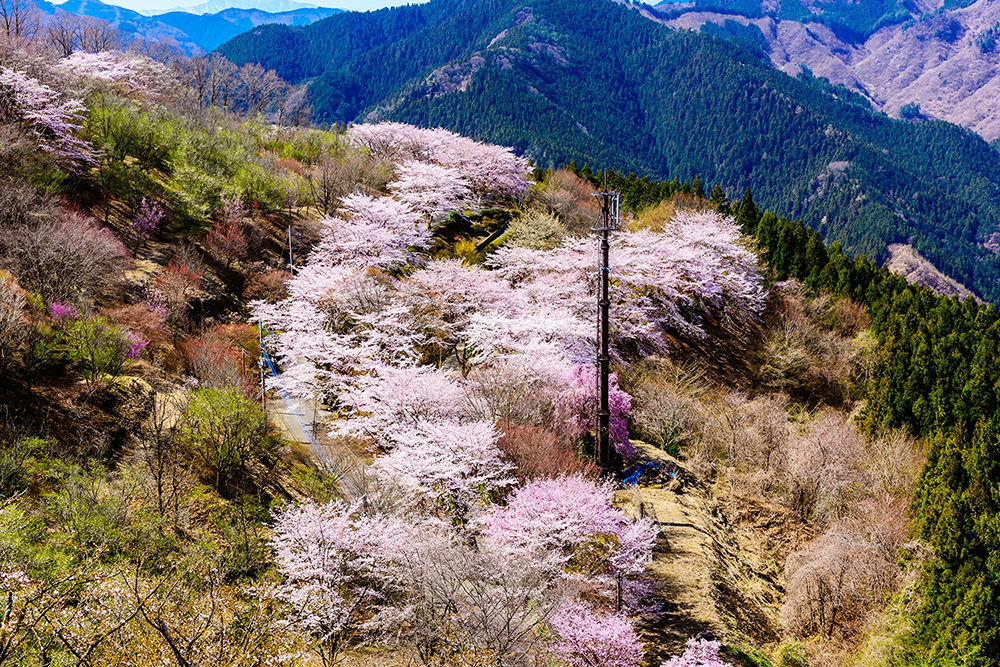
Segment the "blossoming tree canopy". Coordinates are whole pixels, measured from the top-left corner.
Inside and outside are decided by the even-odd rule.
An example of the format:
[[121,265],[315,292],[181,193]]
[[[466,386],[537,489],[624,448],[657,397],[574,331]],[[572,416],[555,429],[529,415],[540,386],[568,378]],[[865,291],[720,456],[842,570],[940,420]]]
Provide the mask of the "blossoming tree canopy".
[[634,573],[641,570],[651,557],[653,543],[657,530],[649,520],[633,521],[612,505],[613,489],[606,483],[595,483],[577,475],[531,481],[513,493],[506,506],[494,508],[484,519],[486,536],[494,543],[525,557],[535,554],[560,553],[568,560],[573,557],[575,550],[589,541],[601,538],[613,538],[608,556],[608,563],[613,571]]
[[[290,601],[329,600],[330,616],[305,613],[304,622],[329,638],[376,626],[393,613],[399,619],[399,597],[411,596],[409,626],[431,645],[460,626],[464,638],[491,651],[531,651],[534,642],[563,663],[628,667],[641,660],[642,649],[627,615],[643,609],[643,575],[658,529],[648,520],[634,520],[615,507],[612,487],[577,474],[522,476],[500,438],[527,428],[574,442],[595,428],[596,386],[593,367],[597,250],[592,240],[567,237],[537,249],[504,244],[481,264],[432,257],[436,240],[427,223],[484,198],[524,194],[526,164],[506,149],[483,145],[447,132],[387,123],[348,129],[348,142],[397,165],[386,196],[355,194],[343,197],[338,215],[322,222],[321,240],[287,283],[287,297],[275,303],[255,303],[255,312],[268,326],[286,390],[302,395],[319,394],[338,408],[330,435],[359,438],[371,447],[371,478],[402,492],[382,534],[360,504],[290,509],[278,519],[276,543]],[[753,254],[740,245],[739,229],[716,213],[680,212],[664,232],[622,231],[615,236],[613,264],[613,352],[622,363],[643,354],[668,352],[671,337],[704,338],[708,322],[745,327],[762,313],[765,294]],[[619,453],[631,455],[626,421],[632,398],[612,381],[612,438]],[[498,610],[512,605],[506,629],[472,623],[480,602]],[[338,570],[328,577],[319,565],[299,565],[302,555],[332,548],[338,552],[317,558]],[[621,581],[623,613],[609,612]],[[358,569],[376,565],[389,574],[370,577]],[[409,556],[385,545],[408,541]],[[400,515],[420,530],[403,530]],[[450,609],[447,621],[432,609]],[[364,610],[352,619],[341,610]],[[435,597],[450,589],[446,602]]]
[[92,148],[88,142],[77,138],[76,133],[80,128],[78,121],[84,110],[83,103],[78,99],[64,98],[59,93],[23,72],[0,66],[0,122],[22,123],[29,128],[43,150],[56,156],[60,161],[71,164],[86,163],[92,161]]
[[504,197],[521,197],[526,193],[529,183],[527,179],[528,161],[517,156],[508,148],[481,143],[443,129],[423,129],[401,123],[382,123],[369,125],[355,125],[347,131],[348,142],[369,150],[373,155],[400,163],[421,161],[447,168],[463,180],[475,196],[494,195]]
[[102,84],[122,93],[143,98],[153,98],[163,93],[171,84],[173,77],[164,65],[143,55],[120,51],[109,51],[91,52],[79,50],[62,59],[56,64],[55,69],[58,73],[74,79],[85,91]]

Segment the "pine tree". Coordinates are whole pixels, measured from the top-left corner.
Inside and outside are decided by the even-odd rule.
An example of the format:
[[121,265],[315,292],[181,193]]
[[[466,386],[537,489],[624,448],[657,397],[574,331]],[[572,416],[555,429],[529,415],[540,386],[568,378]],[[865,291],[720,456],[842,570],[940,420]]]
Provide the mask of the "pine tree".
[[717,183],[713,187],[709,201],[714,205],[717,211],[727,216],[731,212],[730,203],[722,187]]
[[736,220],[738,224],[744,232],[749,235],[753,235],[759,221],[760,215],[749,188],[747,187],[738,205],[736,212]]

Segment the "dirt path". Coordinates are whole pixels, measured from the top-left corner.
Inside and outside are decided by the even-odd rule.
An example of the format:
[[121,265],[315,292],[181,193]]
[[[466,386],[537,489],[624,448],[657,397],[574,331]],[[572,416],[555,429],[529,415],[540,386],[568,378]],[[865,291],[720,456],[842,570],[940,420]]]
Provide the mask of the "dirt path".
[[712,634],[728,645],[760,647],[778,640],[778,611],[782,592],[777,564],[767,554],[763,543],[752,531],[738,529],[728,524],[719,502],[673,458],[652,447],[639,445],[643,457],[660,465],[661,470],[678,470],[678,479],[665,478],[667,483],[641,487],[636,492],[624,491],[620,495],[635,514],[643,513],[656,521],[660,531],[649,570],[659,586],[657,596],[665,611],[662,617],[642,628],[643,637],[648,648],[647,664],[658,665],[664,660],[681,652],[687,639],[700,633]]

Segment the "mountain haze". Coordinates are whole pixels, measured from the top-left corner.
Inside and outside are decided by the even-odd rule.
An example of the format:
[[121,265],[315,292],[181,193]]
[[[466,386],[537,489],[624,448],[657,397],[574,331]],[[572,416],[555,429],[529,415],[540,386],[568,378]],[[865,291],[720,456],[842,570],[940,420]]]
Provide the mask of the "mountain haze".
[[43,13],[53,15],[66,13],[72,15],[89,17],[106,21],[116,28],[128,39],[139,38],[150,40],[172,40],[187,53],[211,51],[227,40],[262,24],[283,24],[301,26],[340,12],[342,10],[318,7],[302,8],[277,13],[253,9],[228,8],[216,13],[194,13],[186,11],[174,11],[154,16],[148,16],[124,7],[103,3],[98,0],[68,0],[60,6],[43,1],[36,3]]

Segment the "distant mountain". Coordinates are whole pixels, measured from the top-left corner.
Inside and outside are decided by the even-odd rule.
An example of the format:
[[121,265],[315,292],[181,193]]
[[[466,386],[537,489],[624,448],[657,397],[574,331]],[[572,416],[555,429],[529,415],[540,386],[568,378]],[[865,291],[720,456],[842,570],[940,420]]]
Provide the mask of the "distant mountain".
[[310,3],[297,2],[293,0],[209,0],[203,3],[191,6],[178,6],[170,10],[151,12],[147,13],[151,15],[179,12],[195,14],[216,14],[232,8],[243,9],[254,9],[271,13],[282,13],[294,11],[300,9],[316,9],[318,5]]
[[173,39],[180,47],[189,53],[212,51],[221,44],[241,33],[263,24],[280,24],[294,26],[302,26],[341,12],[337,9],[317,7],[303,8],[275,13],[254,9],[231,8],[212,14],[198,14],[179,11],[153,16],[147,16],[126,8],[103,3],[98,0],[68,0],[63,5],[54,5],[47,2],[39,2],[38,6],[45,13],[52,14],[59,10],[78,15],[96,18],[107,21],[127,36],[158,40]]
[[221,52],[238,63],[258,62],[296,83],[309,79],[312,105],[322,122],[392,119],[448,128],[486,140],[514,146],[544,167],[575,160],[668,178],[690,179],[696,172],[706,184],[721,183],[733,197],[750,187],[761,206],[798,217],[850,250],[884,261],[890,243],[904,243],[985,298],[1000,302],[1000,262],[982,243],[1000,228],[1000,154],[974,134],[944,122],[898,122],[878,113],[859,95],[810,76],[790,77],[772,68],[760,45],[674,29],[648,19],[649,8],[604,0],[433,0],[427,4],[366,13],[344,13],[304,27],[261,26],[222,45]]
[[1000,4],[990,0],[923,0],[916,2],[835,3],[819,14],[785,9],[799,3],[780,2],[780,9],[768,12],[761,9],[759,3],[721,0],[701,0],[691,3],[657,5],[658,18],[674,28],[710,31],[725,36],[749,39],[760,44],[776,67],[794,75],[804,66],[817,75],[848,87],[864,96],[875,108],[896,116],[943,119],[971,128],[990,141],[1000,138],[1000,21]]

